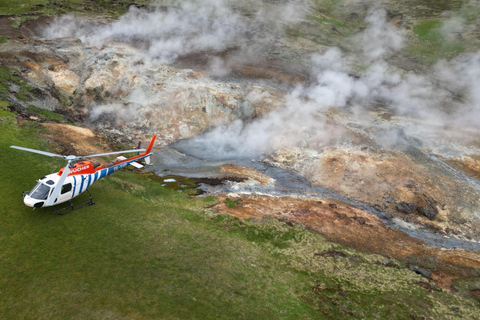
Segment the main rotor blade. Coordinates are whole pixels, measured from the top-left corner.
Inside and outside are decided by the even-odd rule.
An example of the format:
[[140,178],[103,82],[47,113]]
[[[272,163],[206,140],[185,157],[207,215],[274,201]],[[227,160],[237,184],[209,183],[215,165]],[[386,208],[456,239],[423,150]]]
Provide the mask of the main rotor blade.
[[143,152],[147,150],[145,149],[133,149],[135,150],[130,150],[111,152],[99,154],[90,155],[86,156],[80,156],[76,158],[78,159],[82,159],[91,157],[95,157],[109,155],[125,153],[138,152]]
[[65,158],[65,156],[52,153],[38,150],[22,147],[17,146],[13,146],[12,144],[11,148],[19,149],[20,150],[27,151],[31,152],[48,156],[53,157],[58,157]]
[[49,199],[48,200],[46,205],[51,206],[49,205],[53,205],[55,200],[58,196],[59,195],[62,188],[64,182],[68,175],[70,171],[69,167],[70,167],[71,160],[69,160],[59,180],[55,186],[53,191]]

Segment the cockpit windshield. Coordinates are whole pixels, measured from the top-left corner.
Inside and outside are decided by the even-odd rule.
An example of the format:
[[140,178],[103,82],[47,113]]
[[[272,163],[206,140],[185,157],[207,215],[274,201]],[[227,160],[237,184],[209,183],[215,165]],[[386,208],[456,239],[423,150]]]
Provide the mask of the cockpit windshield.
[[43,200],[47,199],[47,197],[51,188],[50,187],[39,182],[32,190],[28,195],[32,198],[39,200]]

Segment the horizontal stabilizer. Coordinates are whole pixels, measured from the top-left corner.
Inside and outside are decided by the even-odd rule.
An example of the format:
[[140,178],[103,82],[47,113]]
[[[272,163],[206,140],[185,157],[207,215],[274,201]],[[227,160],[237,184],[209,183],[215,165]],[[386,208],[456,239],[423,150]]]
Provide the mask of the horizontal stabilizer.
[[[143,166],[143,165],[140,164],[136,162],[133,162],[129,163],[129,164],[139,169],[144,167]],[[123,156],[119,156],[118,158],[117,156],[117,159],[121,160],[125,160],[128,159]]]
[[129,164],[139,169],[144,167],[143,166],[143,165],[140,164],[136,162],[133,162],[129,163]]

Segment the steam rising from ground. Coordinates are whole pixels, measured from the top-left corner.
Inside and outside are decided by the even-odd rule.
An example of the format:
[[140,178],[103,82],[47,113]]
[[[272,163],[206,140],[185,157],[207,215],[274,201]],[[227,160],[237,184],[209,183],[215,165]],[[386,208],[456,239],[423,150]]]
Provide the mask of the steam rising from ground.
[[377,60],[385,57],[385,56],[401,49],[404,41],[402,35],[397,31],[393,25],[387,23],[386,11],[380,8],[375,8],[368,13],[365,20],[370,26],[356,37],[360,46],[363,47],[363,52],[365,56],[371,60]]
[[[370,62],[365,72],[359,77],[350,76],[350,66],[354,60],[337,48],[331,48],[322,54],[317,54],[312,57],[312,69],[315,76],[315,82],[309,86],[298,86],[287,95],[287,102],[284,108],[255,121],[243,124],[239,121],[228,126],[218,128],[202,136],[192,139],[192,144],[207,146],[220,153],[228,149],[227,155],[270,152],[282,147],[299,146],[307,146],[315,149],[333,143],[345,143],[341,127],[329,125],[328,119],[324,115],[326,110],[331,107],[338,108],[350,114],[353,120],[367,119],[369,126],[374,119],[369,119],[367,112],[372,104],[379,103],[407,121],[399,127],[386,126],[375,139],[381,144],[391,147],[411,135],[422,138],[432,134],[435,141],[422,141],[432,148],[446,127],[479,126],[480,112],[480,94],[478,90],[480,83],[480,53],[464,55],[450,62],[439,62],[435,68],[435,73],[428,76],[403,71],[390,66],[385,59],[402,49],[404,38],[400,32],[387,22],[385,10],[376,7],[367,15],[366,20],[369,24],[365,30],[357,35],[357,41],[362,47],[365,60]],[[455,100],[455,92],[462,92],[466,99],[462,104]]]
[[[362,58],[349,56],[337,48],[331,48],[312,57],[312,74],[314,81],[310,84],[292,88],[286,96],[286,103],[284,107],[261,118],[246,122],[238,120],[226,126],[219,127],[191,140],[192,145],[208,146],[212,151],[227,157],[256,154],[290,146],[305,146],[316,148],[325,144],[342,142],[342,129],[332,124],[325,112],[330,108],[338,108],[349,114],[352,119],[372,121],[367,112],[372,104],[379,103],[399,116],[411,119],[404,125],[413,135],[422,136],[426,130],[441,130],[445,126],[479,126],[476,120],[480,118],[480,52],[464,55],[450,62],[439,62],[431,75],[422,75],[398,69],[388,64],[387,58],[401,50],[404,43],[402,32],[387,22],[386,11],[378,7],[371,10],[365,19],[369,27],[356,35],[355,41],[361,48]],[[99,26],[88,26],[78,18],[66,16],[56,21],[45,33],[50,37],[75,36],[86,42],[100,47],[110,40],[127,41],[144,49],[147,54],[163,63],[171,63],[180,56],[203,51],[221,51],[233,46],[239,46],[244,55],[261,52],[263,48],[275,42],[277,35],[281,34],[285,25],[300,18],[302,13],[290,7],[301,8],[304,0],[292,1],[267,12],[261,9],[246,19],[224,1],[176,2],[175,6],[159,7],[148,10],[133,8],[117,22]],[[454,33],[463,28],[463,21],[452,19],[442,26],[444,34]],[[226,75],[229,71],[218,57],[210,61],[210,66],[216,75]],[[382,132],[378,140],[381,144],[392,145],[396,143],[400,136],[391,132]],[[361,75],[351,76],[351,65],[360,61],[366,69]],[[93,110],[93,116],[114,109],[115,105],[106,105]],[[463,96],[458,100],[458,92]]]
[[[244,54],[248,52],[258,52],[259,47],[268,46],[283,29],[284,25],[300,17],[298,8],[306,0],[292,0],[267,11],[260,5],[254,14],[247,18],[234,11],[227,1],[221,0],[206,0],[204,1],[159,1],[148,10],[131,7],[128,12],[117,21],[106,25],[91,26],[80,18],[70,15],[63,16],[55,21],[43,34],[47,37],[79,37],[82,41],[99,48],[109,41],[125,41],[144,48],[150,56],[156,58],[163,63],[172,63],[180,56],[184,56],[192,53],[208,51],[221,51],[233,46],[240,47]],[[219,61],[214,61],[217,68]],[[293,6],[298,9],[292,11]]]

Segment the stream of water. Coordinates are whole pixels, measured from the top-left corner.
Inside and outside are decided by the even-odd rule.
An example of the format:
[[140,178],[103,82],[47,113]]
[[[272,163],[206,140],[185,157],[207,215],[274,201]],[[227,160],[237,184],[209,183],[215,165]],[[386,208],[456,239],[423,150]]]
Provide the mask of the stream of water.
[[279,168],[270,166],[262,162],[259,155],[251,155],[247,158],[235,158],[230,156],[223,156],[210,150],[201,144],[192,144],[187,140],[183,140],[155,152],[152,158],[152,164],[148,170],[153,172],[160,176],[178,176],[190,178],[224,178],[227,174],[220,171],[220,167],[225,164],[233,164],[239,166],[253,168],[275,179],[276,183],[272,185],[267,185],[227,182],[216,186],[203,185],[199,187],[209,194],[234,192],[241,193],[254,193],[275,196],[284,196],[293,195],[309,197],[329,198],[342,200],[350,205],[366,211],[380,218],[386,225],[403,231],[411,236],[425,241],[436,246],[444,248],[460,248],[470,250],[480,250],[480,243],[472,241],[467,241],[451,237],[446,237],[417,227],[410,224],[396,224],[389,214],[378,210],[367,204],[353,200],[327,189],[312,186],[305,178],[293,172]]

